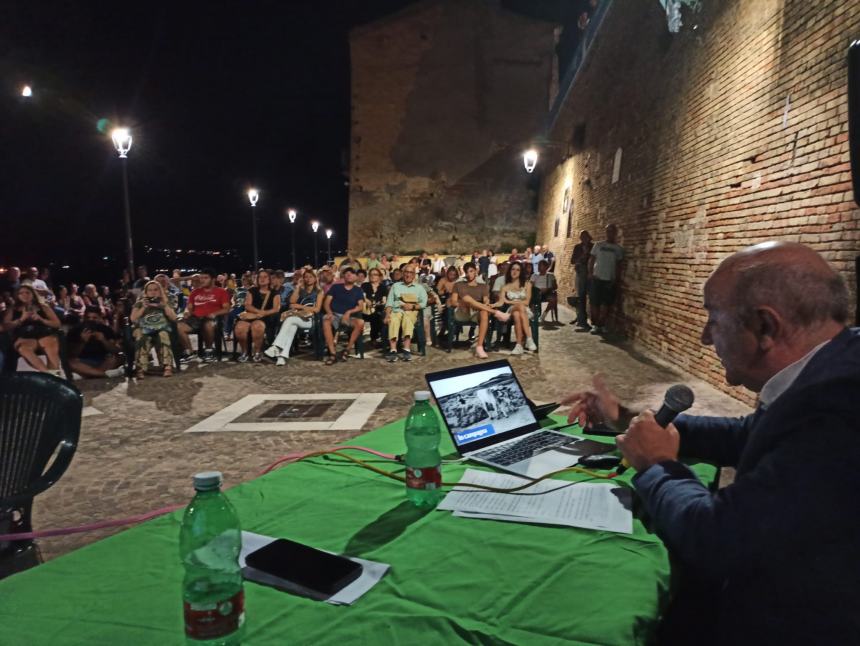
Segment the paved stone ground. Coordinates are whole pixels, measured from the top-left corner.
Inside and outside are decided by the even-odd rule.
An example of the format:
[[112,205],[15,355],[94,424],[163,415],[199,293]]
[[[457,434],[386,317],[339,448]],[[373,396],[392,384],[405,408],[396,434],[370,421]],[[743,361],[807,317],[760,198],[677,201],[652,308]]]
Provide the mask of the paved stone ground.
[[[413,391],[426,387],[422,377],[426,372],[473,363],[464,345],[450,354],[432,348],[411,363],[388,364],[374,352],[365,359],[327,367],[303,356],[282,369],[269,364],[195,364],[174,378],[148,377],[140,383],[112,380],[75,382],[85,396],[85,403],[104,413],[83,418],[80,445],[70,468],[57,485],[35,500],[34,526],[41,529],[77,525],[101,519],[118,518],[189,500],[192,494],[191,475],[198,470],[217,469],[223,471],[227,486],[252,478],[283,453],[326,447],[406,415]],[[749,408],[701,382],[646,358],[624,344],[578,332],[569,323],[572,313],[560,306],[562,324],[541,329],[541,353],[509,358],[528,394],[535,401],[554,401],[567,393],[589,386],[593,372],[601,372],[627,405],[658,407],[666,388],[673,383],[686,382],[697,392],[694,412],[730,414],[749,413]],[[183,431],[248,394],[345,393],[383,392],[387,395],[362,428],[348,431],[233,432],[187,433]],[[50,559],[121,530],[113,529],[39,541],[45,559]],[[493,353],[491,358],[505,358],[506,353]]]

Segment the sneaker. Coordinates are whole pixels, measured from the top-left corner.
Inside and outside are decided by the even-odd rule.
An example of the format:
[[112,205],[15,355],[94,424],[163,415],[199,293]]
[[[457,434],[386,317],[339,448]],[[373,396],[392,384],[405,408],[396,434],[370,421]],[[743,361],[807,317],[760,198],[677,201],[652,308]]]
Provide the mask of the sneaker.
[[215,355],[214,350],[210,349],[205,349],[202,358],[202,362],[211,362],[215,361]]
[[276,360],[276,365],[279,366],[285,366],[287,363],[286,359],[282,356],[278,356]]
[[595,326],[591,329],[590,333],[594,335],[600,335],[604,333],[604,328],[603,328],[599,326]]
[[585,323],[581,324],[577,324],[577,329],[579,330],[586,331],[590,331],[592,328],[589,324]]
[[521,344],[516,344],[512,351],[511,350],[511,355],[520,355],[524,354],[525,350]]
[[396,352],[394,351],[389,351],[385,356],[387,361],[391,363],[395,362],[398,360],[398,356]]
[[246,353],[244,353],[239,356],[237,361],[240,363],[245,363],[249,361],[250,359],[250,355]]
[[500,310],[496,310],[498,311],[495,311],[494,315],[499,321],[503,322],[507,322],[510,318],[510,313],[504,312]]
[[475,352],[475,356],[480,359],[487,359],[488,357],[487,353],[486,352],[483,347],[483,346],[480,345],[476,347]]
[[180,363],[187,363],[198,359],[198,354],[193,351],[187,352],[180,358]]
[[361,356],[355,348],[347,348],[344,352],[345,356],[352,359],[359,359],[362,357]]
[[117,367],[117,368],[106,370],[105,373],[106,377],[113,378],[124,376],[125,372],[125,367]]
[[264,352],[265,356],[274,359],[278,358],[281,353],[281,349],[273,344],[267,348]]
[[407,350],[403,350],[400,356],[401,360],[406,362],[410,362],[412,359],[412,355],[411,351]]
[[258,352],[253,355],[252,360],[254,363],[258,363],[262,362],[263,358],[263,357],[262,353]]
[[534,341],[531,337],[530,337],[526,339],[525,344],[525,350],[529,351],[530,352],[534,352],[538,350],[537,346]]

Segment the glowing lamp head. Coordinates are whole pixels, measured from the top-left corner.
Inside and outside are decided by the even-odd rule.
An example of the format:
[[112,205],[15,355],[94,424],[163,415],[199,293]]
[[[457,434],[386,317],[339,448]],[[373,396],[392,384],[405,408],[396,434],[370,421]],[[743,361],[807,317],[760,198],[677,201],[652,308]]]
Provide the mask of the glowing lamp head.
[[288,216],[291,224],[295,222],[297,217],[297,213],[296,209],[288,209]]
[[27,85],[24,85],[21,91],[21,96],[27,98],[32,97],[33,92],[31,86]]
[[259,193],[256,189],[252,188],[248,190],[247,194],[249,202],[252,207],[256,206],[259,198]]
[[532,173],[536,166],[538,159],[538,154],[537,150],[532,148],[528,150],[523,153],[523,161],[525,169],[528,173]]
[[333,234],[333,230],[331,229],[326,229],[325,232],[327,238],[329,239],[331,238]]
[[315,233],[318,231],[320,224],[319,222],[315,221],[314,220],[311,224],[313,232]]
[[132,145],[132,137],[128,128],[115,128],[111,134],[111,138],[120,158],[126,158],[129,151]]

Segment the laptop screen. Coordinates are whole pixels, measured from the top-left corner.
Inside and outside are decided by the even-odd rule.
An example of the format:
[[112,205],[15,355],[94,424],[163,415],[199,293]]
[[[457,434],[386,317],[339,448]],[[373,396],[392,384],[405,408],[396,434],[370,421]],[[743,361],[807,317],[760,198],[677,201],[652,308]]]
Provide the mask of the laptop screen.
[[460,452],[467,452],[538,429],[539,424],[511,367],[506,360],[494,362],[428,374],[427,380],[454,442]]

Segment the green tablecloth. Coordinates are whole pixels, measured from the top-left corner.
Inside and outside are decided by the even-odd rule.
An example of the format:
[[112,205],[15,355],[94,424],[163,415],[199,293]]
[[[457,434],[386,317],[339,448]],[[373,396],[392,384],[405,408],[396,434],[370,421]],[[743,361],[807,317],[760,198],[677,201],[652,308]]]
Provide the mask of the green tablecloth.
[[[246,581],[247,644],[459,644],[636,644],[648,642],[667,589],[669,573],[667,553],[659,540],[636,521],[631,536],[596,531],[457,518],[446,512],[416,510],[405,501],[403,485],[356,466],[318,458],[290,466],[230,489],[228,495],[238,509],[243,529],[267,535],[287,537],[322,548],[392,564],[385,578],[353,606],[336,606],[304,599]],[[0,644],[22,646],[45,644],[182,644],[184,639],[181,606],[182,569],[178,559],[179,511],[128,530],[0,582]],[[350,442],[385,451],[402,453],[402,420],[366,434]],[[467,466],[458,464],[444,467],[444,480],[456,481]],[[693,467],[704,480],[713,479],[715,470],[707,465]],[[453,448],[446,437],[443,452]]]

